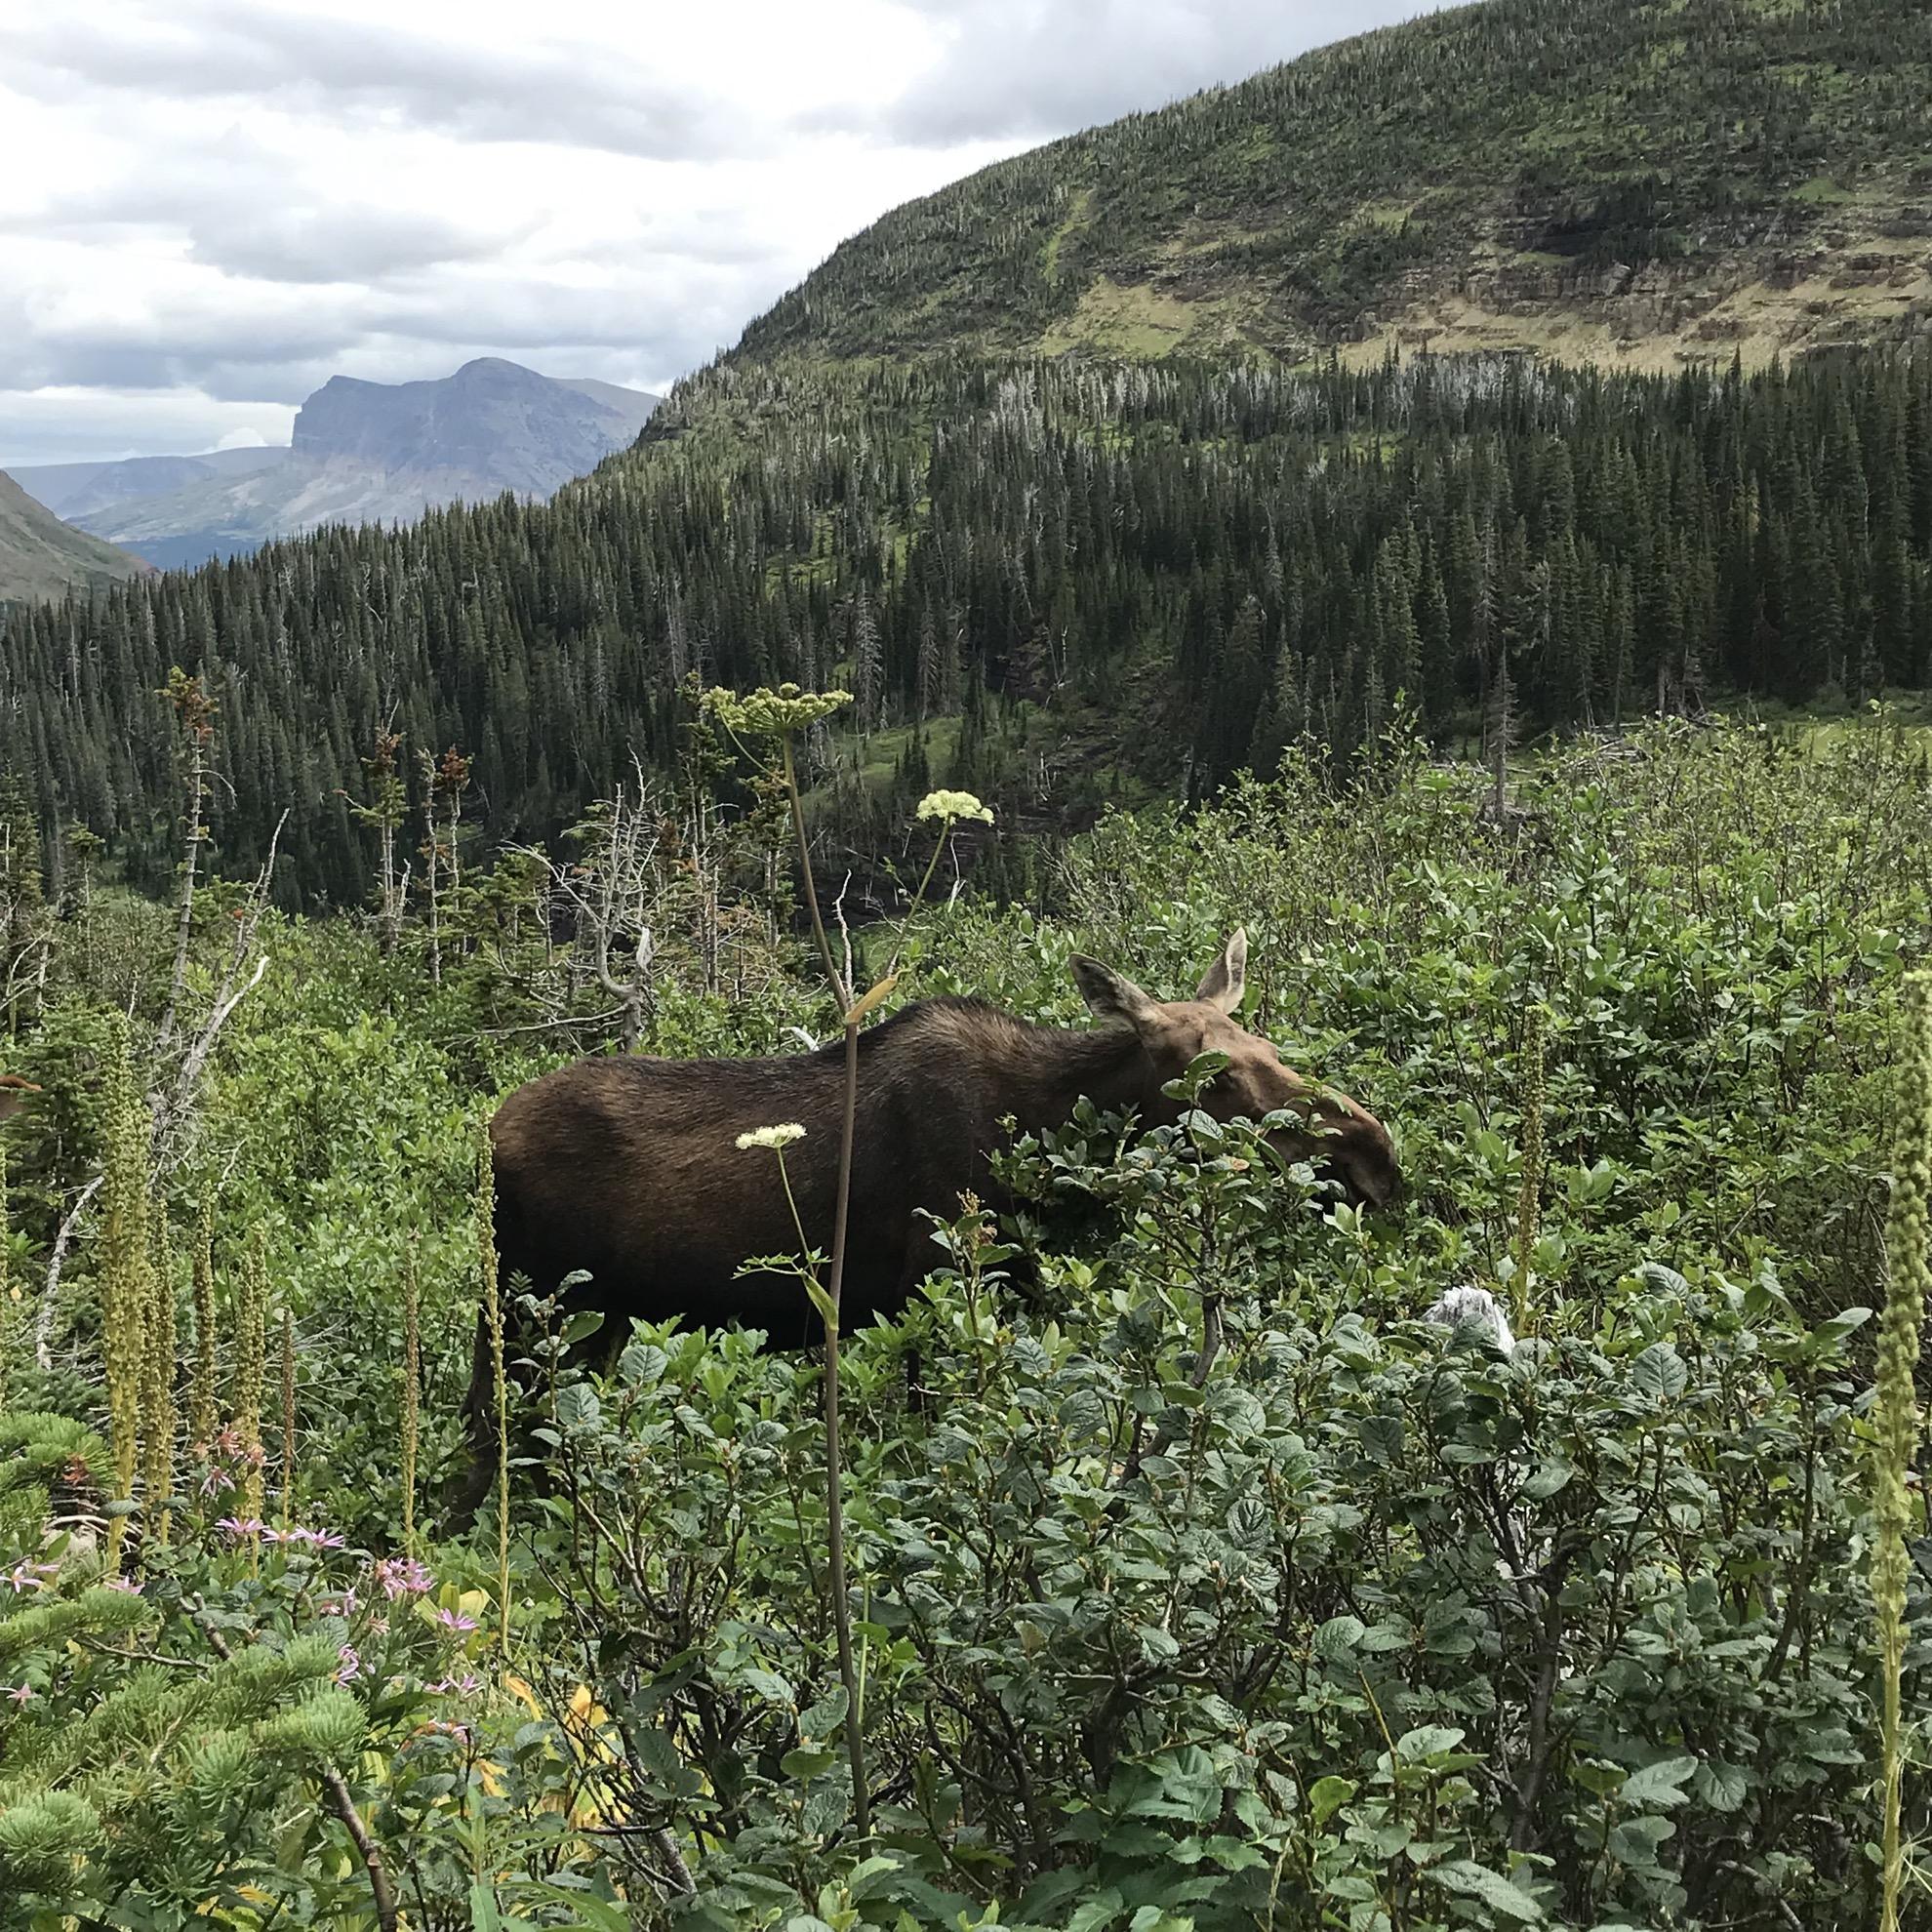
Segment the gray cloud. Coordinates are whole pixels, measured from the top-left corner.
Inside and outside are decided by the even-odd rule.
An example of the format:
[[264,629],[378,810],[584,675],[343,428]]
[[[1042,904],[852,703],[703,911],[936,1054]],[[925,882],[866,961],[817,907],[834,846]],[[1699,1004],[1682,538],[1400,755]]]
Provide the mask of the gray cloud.
[[1434,10],[1445,0],[906,0],[907,4],[952,30],[952,38],[942,62],[879,110],[876,125],[899,141],[924,145],[1019,136],[1046,139],[1169,102],[1215,85],[1236,81],[1331,41]]
[[745,131],[716,102],[599,52],[530,46],[507,50],[310,14],[279,14],[231,0],[197,0],[166,14],[137,12],[106,32],[89,13],[50,13],[10,35],[10,60],[42,92],[119,92],[178,99],[232,99],[400,122],[463,138],[600,147],[652,158],[688,158],[744,150]]
[[[15,150],[11,181],[0,182],[0,462],[193,450],[249,427],[279,441],[291,408],[336,372],[387,382],[444,375],[472,354],[504,354],[546,371],[656,387],[707,359],[850,230],[986,157],[1252,72],[1329,38],[1428,9],[1419,0],[891,0],[936,30],[941,52],[923,74],[883,73],[869,100],[818,105],[767,71],[764,94],[727,101],[728,75],[701,63],[687,85],[616,49],[503,42],[409,0],[393,0],[394,23],[373,27],[241,0],[105,0],[82,13],[51,5],[8,17],[0,0],[0,156],[10,93],[62,151]],[[861,17],[823,0],[826,44],[865,57]],[[365,158],[393,151],[433,165],[435,180],[390,179]]]

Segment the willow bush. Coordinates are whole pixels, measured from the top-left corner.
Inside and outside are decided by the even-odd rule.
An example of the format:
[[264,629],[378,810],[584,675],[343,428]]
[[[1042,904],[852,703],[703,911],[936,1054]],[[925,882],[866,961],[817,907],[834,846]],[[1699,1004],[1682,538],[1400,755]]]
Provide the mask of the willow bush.
[[[18,1340],[0,1421],[0,1896],[36,1931],[80,1923],[1042,1929],[1877,1925],[1889,1740],[1900,1871],[1932,1829],[1909,1714],[1932,1694],[1922,1515],[1896,1508],[1917,1445],[1875,1459],[1881,1326],[1894,1417],[1913,1356],[1884,1252],[1900,1147],[1906,968],[1927,956],[1932,776],[1908,735],[1874,727],[1804,739],[1741,727],[1575,747],[1521,769],[1503,816],[1483,808],[1486,781],[1389,740],[1338,789],[1311,761],[1187,818],[1161,811],[1103,820],[1055,879],[1046,914],[970,897],[866,955],[896,953],[896,997],[968,990],[1035,1019],[1078,1023],[1074,950],[1177,991],[1244,922],[1252,936],[1249,1022],[1391,1121],[1413,1198],[1401,1216],[1361,1214],[1279,1170],[1247,1128],[1187,1109],[1158,1132],[1087,1109],[1013,1151],[1002,1183],[1016,1204],[933,1228],[932,1277],[905,1319],[845,1338],[840,1487],[851,1623],[842,1671],[828,1570],[826,1433],[817,1354],[687,1324],[613,1334],[603,1367],[577,1366],[561,1330],[512,1368],[541,1389],[537,1427],[508,1472],[507,1544],[441,1540],[417,1510],[458,1454],[482,1262],[475,1244],[475,1120],[502,1091],[599,1037],[588,991],[560,1035],[564,945],[474,865],[441,933],[441,980],[343,921],[276,921],[264,942],[277,963],[223,1042],[197,1134],[170,1173],[139,1160],[119,1070],[175,936],[95,889],[97,929],[146,933],[136,956],[58,949],[47,1001],[16,1061],[45,1096],[9,1125],[15,1277],[33,1289],[58,1219],[107,1152],[119,1163],[111,1206],[149,1228],[200,1226],[165,1412],[145,1355],[114,1377],[114,1309],[156,1338],[152,1234],[74,1248],[42,1366]],[[788,1051],[840,1026],[804,944],[771,999],[736,1007],[667,973],[654,1045],[693,1054]],[[301,1406],[287,1497],[263,1522],[263,1436],[275,1434],[266,1312],[293,1321]],[[1420,1318],[1445,1291],[1521,1292],[1521,1338],[1509,1353]],[[124,1438],[174,1408],[191,1439],[166,1495],[170,1536],[141,1527],[145,1468]]]

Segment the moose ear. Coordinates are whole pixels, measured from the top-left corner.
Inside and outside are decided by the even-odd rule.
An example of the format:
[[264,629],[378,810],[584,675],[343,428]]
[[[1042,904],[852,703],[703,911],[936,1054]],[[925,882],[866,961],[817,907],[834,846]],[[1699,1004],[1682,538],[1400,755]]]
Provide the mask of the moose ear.
[[1097,960],[1085,955],[1074,955],[1070,969],[1084,1000],[1094,1015],[1104,1022],[1144,1027],[1157,1016],[1158,1006],[1136,985]]
[[1213,1005],[1230,1016],[1238,1011],[1244,994],[1248,945],[1244,927],[1237,928],[1228,942],[1223,954],[1208,971],[1197,987],[1195,997],[1199,1001]]

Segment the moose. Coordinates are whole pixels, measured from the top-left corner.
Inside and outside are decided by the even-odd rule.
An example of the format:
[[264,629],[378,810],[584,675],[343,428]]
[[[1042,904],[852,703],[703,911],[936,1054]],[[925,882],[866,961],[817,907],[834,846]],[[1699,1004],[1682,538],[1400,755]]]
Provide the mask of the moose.
[[[774,1157],[736,1149],[736,1137],[767,1125],[797,1122],[806,1132],[786,1157],[786,1177],[806,1241],[829,1250],[834,1217],[844,1082],[843,1045],[789,1058],[682,1061],[630,1056],[586,1058],[535,1079],[505,1098],[491,1125],[498,1252],[504,1281],[519,1273],[544,1294],[581,1269],[591,1277],[571,1298],[611,1317],[740,1322],[787,1341],[804,1339],[808,1308],[794,1274],[739,1270],[747,1259],[795,1253],[799,1232]],[[915,1002],[860,1036],[850,1225],[840,1315],[851,1325],[903,1310],[929,1268],[930,1230],[920,1213],[954,1214],[963,1191],[1004,1206],[988,1161],[1010,1137],[1063,1125],[1081,1097],[1152,1125],[1176,1121],[1181,1107],[1162,1089],[1208,1051],[1228,1056],[1200,1102],[1217,1118],[1299,1115],[1274,1138],[1285,1156],[1310,1161],[1360,1205],[1388,1206],[1401,1187],[1394,1148],[1384,1124],[1349,1098],[1308,1082],[1235,1019],[1245,991],[1247,936],[1237,929],[1188,1000],[1163,1004],[1095,958],[1075,956],[1071,973],[1099,1026],[1069,1030],[1028,1024],[980,1000],[939,996]],[[451,1516],[465,1523],[490,1484],[494,1417],[490,1337],[479,1313],[472,1379],[463,1406],[474,1457]]]

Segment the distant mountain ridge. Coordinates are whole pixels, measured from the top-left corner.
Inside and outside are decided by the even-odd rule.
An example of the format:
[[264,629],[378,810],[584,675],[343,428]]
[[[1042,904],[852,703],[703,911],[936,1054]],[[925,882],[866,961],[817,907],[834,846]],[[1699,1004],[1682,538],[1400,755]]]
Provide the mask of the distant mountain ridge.
[[597,381],[551,379],[501,358],[477,358],[444,379],[385,384],[337,375],[307,398],[297,417],[291,447],[23,468],[13,473],[17,484],[58,514],[163,568],[247,553],[273,538],[302,534],[328,523],[403,523],[447,503],[488,501],[508,492],[526,500],[542,499],[634,441],[660,398]]
[[0,472],[0,602],[57,598],[71,588],[98,589],[151,572],[141,560],[86,532],[63,522],[4,472]]

